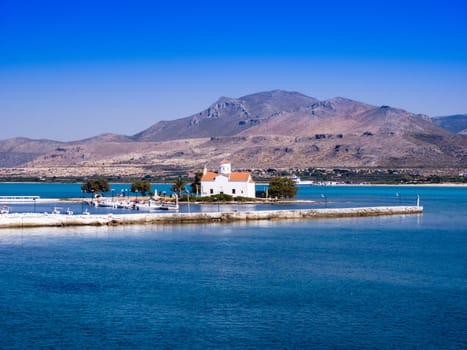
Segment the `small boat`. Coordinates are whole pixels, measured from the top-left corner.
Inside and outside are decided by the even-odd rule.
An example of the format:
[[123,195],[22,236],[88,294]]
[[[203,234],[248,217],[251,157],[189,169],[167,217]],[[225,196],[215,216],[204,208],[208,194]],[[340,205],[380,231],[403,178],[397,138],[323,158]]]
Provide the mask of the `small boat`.
[[4,205],[0,210],[0,214],[9,214],[9,207]]
[[163,203],[156,209],[163,210],[179,210],[179,208],[178,204],[175,204]]
[[291,178],[295,183],[296,184],[300,184],[301,182],[300,176],[299,178],[297,175],[292,175]]
[[151,200],[147,201],[149,202],[141,203],[136,203],[134,209],[137,210],[147,211],[151,211],[155,210],[160,209],[161,205],[160,203],[157,203]]
[[98,201],[96,207],[105,207],[116,208],[117,206],[116,202],[109,200],[106,200],[102,201]]
[[157,208],[160,210],[179,210],[178,197],[179,196],[175,196],[175,204],[167,203],[168,202],[164,202]]

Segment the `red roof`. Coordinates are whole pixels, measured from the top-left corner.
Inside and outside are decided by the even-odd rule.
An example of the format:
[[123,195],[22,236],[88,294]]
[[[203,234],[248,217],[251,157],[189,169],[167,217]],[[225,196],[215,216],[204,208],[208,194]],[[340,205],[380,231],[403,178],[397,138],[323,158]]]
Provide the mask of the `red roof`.
[[232,181],[248,181],[250,177],[250,174],[247,172],[232,172],[229,177],[229,180]]
[[[231,172],[229,176],[229,181],[248,181],[252,182],[250,175],[250,173],[246,172]],[[208,172],[202,176],[201,181],[215,181],[215,179],[218,175],[218,173],[212,172]]]
[[201,181],[214,181],[216,176],[218,175],[217,173],[213,172],[208,172],[202,176]]

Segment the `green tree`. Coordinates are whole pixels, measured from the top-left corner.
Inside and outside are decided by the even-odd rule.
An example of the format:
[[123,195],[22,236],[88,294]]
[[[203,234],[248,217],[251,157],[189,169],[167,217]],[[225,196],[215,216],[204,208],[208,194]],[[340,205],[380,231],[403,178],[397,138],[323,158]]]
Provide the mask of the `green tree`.
[[172,191],[178,194],[178,197],[181,197],[181,193],[184,189],[186,182],[182,177],[178,177],[175,181],[171,189]]
[[133,192],[139,192],[144,196],[147,194],[145,193],[151,192],[151,184],[149,181],[145,180],[139,180],[139,181],[132,182],[130,191]]
[[88,193],[107,192],[111,191],[110,190],[109,182],[107,180],[103,179],[90,179],[83,183],[81,187],[81,190]]
[[201,172],[197,172],[196,171],[194,180],[190,187],[191,187],[191,192],[197,194],[199,194],[201,190],[201,179],[203,175],[203,173]]
[[268,189],[268,193],[269,197],[278,198],[294,198],[297,192],[297,188],[296,184],[292,178],[286,177],[273,177],[269,183]]

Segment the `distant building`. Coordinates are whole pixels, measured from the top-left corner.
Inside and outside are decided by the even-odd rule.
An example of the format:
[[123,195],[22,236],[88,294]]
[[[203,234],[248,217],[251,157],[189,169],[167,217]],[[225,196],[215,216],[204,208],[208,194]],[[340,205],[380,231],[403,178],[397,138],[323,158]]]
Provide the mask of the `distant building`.
[[246,172],[231,172],[231,163],[224,160],[219,165],[217,172],[208,172],[205,166],[201,180],[201,196],[208,196],[218,194],[228,194],[228,195],[255,198],[255,184],[251,177],[250,173]]

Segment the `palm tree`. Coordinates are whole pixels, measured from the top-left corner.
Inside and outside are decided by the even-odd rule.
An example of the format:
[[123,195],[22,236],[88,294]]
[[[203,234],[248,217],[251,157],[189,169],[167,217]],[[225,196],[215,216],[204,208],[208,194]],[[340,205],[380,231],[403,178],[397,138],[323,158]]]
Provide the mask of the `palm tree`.
[[174,184],[171,189],[172,191],[177,193],[179,198],[180,196],[181,198],[181,193],[184,189],[186,182],[184,179],[179,176],[177,180],[175,180]]
[[203,173],[201,172],[197,172],[196,171],[195,176],[193,183],[191,185],[191,192],[196,194],[197,195],[199,194],[201,187],[201,179],[203,175]]

